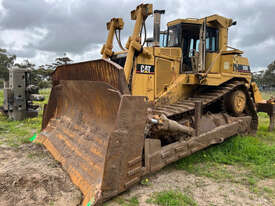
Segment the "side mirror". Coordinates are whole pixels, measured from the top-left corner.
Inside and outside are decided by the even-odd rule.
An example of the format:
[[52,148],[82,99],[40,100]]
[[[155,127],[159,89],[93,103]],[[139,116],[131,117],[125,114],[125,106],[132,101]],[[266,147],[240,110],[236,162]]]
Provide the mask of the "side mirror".
[[233,21],[232,23],[232,27],[233,26],[237,25],[237,21]]

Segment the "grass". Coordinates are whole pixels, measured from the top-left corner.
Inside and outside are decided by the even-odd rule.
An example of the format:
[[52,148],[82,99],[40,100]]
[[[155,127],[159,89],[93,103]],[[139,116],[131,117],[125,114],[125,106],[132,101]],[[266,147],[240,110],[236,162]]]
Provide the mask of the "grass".
[[153,194],[152,198],[151,198],[146,201],[147,203],[151,203],[162,206],[197,206],[197,204],[190,195],[181,193],[180,191],[170,190],[166,191],[164,191],[156,193]]
[[[175,163],[173,166],[178,169],[182,169],[199,176],[206,176],[221,181],[225,180],[248,185],[254,193],[261,193],[272,196],[275,190],[268,187],[258,187],[256,183],[265,178],[275,178],[275,132],[267,132],[269,121],[267,114],[263,113],[259,113],[259,128],[256,137],[246,136],[238,136],[231,138],[220,145],[216,145],[194,154]],[[42,107],[48,100],[50,89],[46,89],[39,92],[46,97],[45,101],[36,103],[40,105],[40,109],[38,117],[21,121],[11,121],[0,114],[0,145],[3,144],[10,146],[17,147],[22,144],[29,142],[29,138],[33,136],[34,133],[38,133],[41,127],[42,113]],[[193,199],[187,194],[183,194],[178,191],[162,191],[153,195],[149,202],[160,205],[169,205],[173,206],[182,205],[196,205]],[[130,199],[117,199],[118,203],[123,206],[137,206],[140,204],[135,196]],[[0,106],[3,101],[3,90],[0,90]],[[266,99],[275,94],[271,93],[265,94],[262,95]],[[27,157],[31,159],[35,158],[36,154],[31,154]],[[144,180],[143,185],[150,185],[150,182]]]
[[272,96],[275,97],[275,91],[263,91],[265,92],[261,92],[262,96],[264,99],[268,99]]
[[[43,104],[47,103],[50,91],[50,89],[44,89],[40,91],[40,95],[41,94],[45,96],[45,100],[42,102],[33,102],[41,107],[39,109],[39,113],[38,117],[30,119],[26,119],[22,121],[14,121],[10,120],[6,117],[0,114],[0,145],[3,144],[14,147],[17,147],[22,144],[29,142],[29,138],[33,136],[34,133],[38,133],[40,131],[42,118]],[[0,105],[2,105],[3,101],[3,90],[0,90]]]
[[269,116],[265,113],[260,112],[259,114],[258,112],[259,120],[259,124],[257,133],[256,137],[262,142],[270,145],[275,144],[275,131],[271,132],[268,132],[269,120]]
[[[195,154],[177,162],[175,166],[179,169],[184,169],[192,173],[203,175],[211,176],[215,175],[216,178],[222,177],[223,173],[226,173],[227,170],[223,168],[219,168],[220,165],[233,165],[245,167],[249,168],[256,177],[261,178],[267,178],[265,177],[274,178],[275,176],[275,144],[271,145],[268,145],[264,143],[258,138],[248,136],[244,137],[238,136],[230,139],[218,146],[214,146],[202,151],[195,153]],[[215,167],[219,169],[215,172],[219,172],[222,174],[214,173],[207,173]],[[200,163],[205,163],[202,167]]]
[[[259,113],[259,127],[256,136],[236,136],[229,139],[219,145],[215,145],[204,150],[198,152],[188,157],[178,161],[173,165],[178,169],[182,169],[198,176],[205,176],[213,179],[217,181],[228,181],[242,184],[248,186],[251,192],[261,195],[264,194],[268,196],[274,190],[271,190],[267,187],[263,189],[261,185],[257,184],[262,180],[267,178],[270,179],[275,179],[275,132],[268,132],[269,118],[267,114],[263,113]],[[264,94],[264,98],[269,98],[270,94]]]
[[3,89],[0,89],[0,106],[2,106],[4,100]]
[[[221,144],[210,147],[202,151],[200,151],[190,156],[179,161],[175,164],[177,169],[183,169],[195,174],[207,176],[219,179],[229,178],[230,179],[233,174],[228,172],[228,165],[233,165],[242,168],[249,169],[251,173],[246,174],[248,183],[254,182],[250,179],[275,178],[275,132],[268,132],[269,118],[266,113],[259,113],[259,128],[255,137],[249,136],[239,136],[233,137]],[[269,93],[263,93],[264,98],[268,98],[273,94]]]

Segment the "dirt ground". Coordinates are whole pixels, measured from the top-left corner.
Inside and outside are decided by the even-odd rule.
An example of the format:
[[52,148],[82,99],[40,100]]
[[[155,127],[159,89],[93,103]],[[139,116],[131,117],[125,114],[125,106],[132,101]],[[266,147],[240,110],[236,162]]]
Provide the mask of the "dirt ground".
[[[81,204],[82,196],[78,189],[72,184],[67,174],[63,171],[61,167],[48,153],[42,146],[34,144],[25,144],[17,148],[0,146],[0,206],[12,206],[16,205],[25,206],[43,205],[68,206],[76,206]],[[153,205],[145,202],[152,197],[152,193],[165,190],[178,190],[191,195],[199,206],[220,205],[253,205],[270,206],[275,205],[275,199],[268,197],[258,195],[251,191],[248,186],[230,182],[219,182],[206,177],[198,177],[181,170],[177,170],[169,167],[161,171],[148,177],[149,181],[149,185],[144,185],[140,184],[135,186],[128,191],[103,205],[110,206],[117,206],[121,205],[118,200],[123,199],[127,200],[133,197],[137,198],[140,206]],[[268,180],[258,184],[267,185],[275,188],[275,180]]]
[[80,191],[72,184],[67,174],[62,170],[60,166],[48,153],[42,146],[34,144],[24,144],[18,148],[4,147],[1,144],[0,151],[0,206],[13,206],[17,205],[24,206],[42,206],[46,205],[67,206],[73,206],[80,205],[82,198]]
[[[191,195],[195,201],[199,206],[223,206],[227,205],[242,206],[275,206],[275,200],[268,197],[259,196],[248,189],[250,188],[243,185],[230,182],[218,182],[206,177],[198,177],[192,174],[186,172],[182,170],[171,169],[167,168],[149,177],[149,186],[141,185],[137,185],[132,188],[127,192],[112,200],[108,202],[107,206],[118,206],[118,198],[129,199],[134,196],[139,200],[139,205],[143,206],[147,206],[153,205],[146,203],[146,200],[150,199],[153,193],[162,191],[167,190],[177,190],[187,194]],[[267,182],[259,183],[273,186],[275,188],[275,180],[268,180]]]

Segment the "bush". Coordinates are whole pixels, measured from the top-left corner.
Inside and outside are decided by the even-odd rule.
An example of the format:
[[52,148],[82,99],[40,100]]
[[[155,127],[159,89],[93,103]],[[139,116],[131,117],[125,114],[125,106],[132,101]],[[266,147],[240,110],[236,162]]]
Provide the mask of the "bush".
[[43,80],[44,81],[40,81],[37,86],[41,89],[48,88],[52,87],[51,86],[51,81],[47,81]]

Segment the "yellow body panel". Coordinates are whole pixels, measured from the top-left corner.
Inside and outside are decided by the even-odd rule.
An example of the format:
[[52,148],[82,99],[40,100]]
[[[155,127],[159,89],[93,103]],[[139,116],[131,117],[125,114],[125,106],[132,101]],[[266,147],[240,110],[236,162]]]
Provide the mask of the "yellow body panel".
[[134,75],[133,82],[132,94],[135,96],[147,96],[150,102],[151,101],[155,99],[154,91],[155,86],[154,88],[155,77],[154,75],[142,74],[136,74],[136,73],[132,75]]
[[221,62],[220,66],[222,74],[223,73],[233,73],[233,69],[234,57],[233,55],[222,55],[221,58]]
[[132,86],[132,95],[137,96],[147,96],[149,100],[149,101],[153,101],[155,98],[155,75],[153,74],[143,74],[137,73],[136,69],[138,64],[149,65],[155,66],[155,60],[153,54],[153,48],[147,48],[147,51],[152,54],[149,56],[142,54],[139,55],[136,60],[135,65],[135,70],[133,71]]
[[259,89],[256,83],[254,82],[251,83],[251,84],[254,96],[255,103],[264,103],[267,101],[263,100],[263,99]]
[[[136,58],[135,68],[133,72],[132,85],[132,94],[136,96],[148,96],[149,101],[153,101],[157,98],[161,96],[167,89],[176,79],[179,75],[180,68],[181,50],[178,48],[166,48],[153,47],[149,48],[144,48],[150,55],[141,54]],[[151,66],[150,65],[154,67],[155,72],[153,74],[147,73],[137,73],[137,65]]]
[[[208,53],[206,57],[206,68],[212,68],[203,82],[200,82],[195,73],[180,73],[181,67],[181,48],[172,48],[148,47],[144,48],[149,55],[141,53],[136,59],[134,73],[133,71],[132,86],[132,94],[135,96],[147,96],[150,102],[154,101],[160,103],[173,103],[181,99],[188,98],[192,93],[191,91],[199,85],[218,86],[234,78],[239,78],[244,79],[247,83],[251,83],[251,73],[246,73],[240,72],[234,69],[234,64],[249,65],[247,58],[242,57],[235,54],[226,53],[226,55],[220,55],[216,53]],[[137,65],[150,65],[154,67],[154,73],[150,74],[137,73]]]
[[[173,103],[181,99],[188,98],[192,93],[193,89],[200,85],[218,86],[234,78],[244,79],[249,85],[251,82],[251,74],[247,69],[247,72],[239,70],[245,66],[249,67],[249,63],[247,58],[241,56],[243,52],[237,49],[231,48],[231,51],[227,50],[228,34],[228,29],[232,24],[232,19],[222,17],[218,15],[214,15],[207,17],[206,23],[208,27],[219,29],[218,44],[218,49],[214,52],[206,52],[205,63],[205,70],[199,73],[193,72],[182,72],[182,48],[178,47],[142,47],[138,36],[142,23],[141,19],[143,7],[137,7],[136,11],[132,15],[132,19],[137,20],[133,34],[129,39],[126,45],[127,50],[127,58],[124,68],[127,81],[131,81],[131,91],[133,96],[146,96],[150,102],[165,103]],[[183,23],[196,24],[201,24],[204,22],[204,18],[199,19],[178,19],[167,24],[171,26]],[[204,77],[202,81],[198,76],[199,75]],[[137,57],[133,59],[135,51],[137,55]],[[145,71],[147,68],[151,68],[152,70]]]
[[189,97],[194,92],[192,92],[196,87],[193,85],[184,85],[183,82],[185,82],[188,77],[188,75],[186,75],[182,74],[184,75],[179,75],[175,81],[168,87],[166,91],[162,93],[156,101],[157,104],[171,104],[176,102],[181,99],[185,99]]
[[155,47],[154,49],[155,61],[156,68],[155,73],[156,78],[155,81],[155,96],[156,98],[162,95],[162,93],[166,91],[169,86],[170,85],[174,82],[179,75],[180,71],[181,49],[179,48],[163,48]]
[[176,79],[177,74],[178,73],[174,72],[173,65],[173,61],[157,57],[155,61],[156,68],[155,75],[156,79],[155,80],[155,95],[156,97],[160,96],[163,92],[167,90],[168,86]]
[[211,67],[212,67],[210,71],[210,73],[220,73],[220,58],[218,58],[218,54],[216,53],[207,53],[206,58],[206,67],[207,69]]
[[173,60],[180,62],[181,61],[182,51],[181,53],[181,48],[171,47],[162,48],[158,47],[154,47],[154,56],[160,57],[168,59]]
[[234,63],[237,64],[245,65],[249,65],[248,60],[247,58],[239,56],[235,56],[235,58]]

